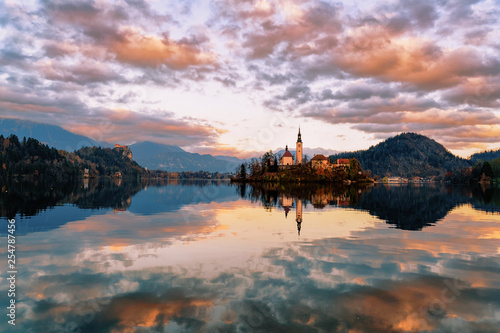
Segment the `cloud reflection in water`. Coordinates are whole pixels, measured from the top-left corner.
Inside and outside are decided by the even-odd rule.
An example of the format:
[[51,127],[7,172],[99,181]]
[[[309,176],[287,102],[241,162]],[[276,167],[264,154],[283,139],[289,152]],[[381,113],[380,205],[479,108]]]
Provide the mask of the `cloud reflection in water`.
[[[304,205],[302,235],[298,237],[292,210],[286,219],[282,208],[263,209],[260,203],[231,197],[227,199],[181,205],[178,209],[159,209],[149,216],[133,210],[134,197],[129,211],[102,211],[45,232],[29,233],[20,238],[19,252],[22,275],[19,282],[19,321],[15,328],[20,332],[299,332],[463,332],[468,331],[495,332],[500,322],[500,266],[498,232],[500,216],[472,208],[471,203],[456,206],[436,224],[417,231],[388,228],[385,222],[367,212],[335,205],[316,209],[311,205]],[[139,193],[156,201],[162,187]]]

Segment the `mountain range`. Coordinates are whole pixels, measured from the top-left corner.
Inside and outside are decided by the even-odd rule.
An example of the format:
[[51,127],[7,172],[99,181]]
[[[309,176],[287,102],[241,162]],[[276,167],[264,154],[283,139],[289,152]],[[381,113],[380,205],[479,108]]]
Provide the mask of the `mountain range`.
[[[134,160],[142,166],[151,170],[158,169],[171,172],[186,171],[233,172],[239,164],[245,161],[236,157],[228,156],[213,156],[209,154],[202,155],[188,152],[177,146],[148,142],[139,142],[129,146],[132,152]],[[90,138],[72,133],[58,126],[17,119],[0,118],[0,135],[7,137],[13,133],[22,140],[23,137],[29,137],[34,138],[42,143],[60,150],[64,150],[72,152],[87,146],[95,146],[105,148],[110,148],[115,145],[106,142],[94,140]]]
[[[304,148],[304,154],[310,158],[317,154],[330,154],[329,158],[333,161],[339,158],[357,158],[364,170],[370,170],[372,175],[381,177],[389,175],[410,177],[415,176],[427,177],[441,175],[448,171],[458,170],[470,166],[479,161],[493,160],[500,157],[500,150],[483,152],[472,155],[468,160],[455,156],[439,143],[427,137],[413,133],[402,133],[367,149],[353,152],[341,152],[319,148]],[[171,172],[193,171],[224,172],[233,172],[240,164],[249,161],[231,156],[215,156],[208,154],[201,154],[188,152],[178,146],[147,142],[138,142],[129,146],[135,160],[138,164],[151,170],[158,169]],[[108,148],[115,145],[72,133],[58,126],[38,123],[24,120],[0,118],[0,134],[6,137],[11,134],[15,134],[21,139],[25,137],[32,137],[49,146],[68,151],[74,151],[86,146],[97,146]],[[284,153],[284,149],[278,148],[273,152],[279,155]],[[290,150],[293,155],[295,150]]]
[[85,136],[74,134],[58,126],[40,123],[24,120],[4,118],[0,118],[0,135],[7,137],[12,134],[15,134],[18,138],[29,137],[37,139],[40,142],[54,148],[71,152],[86,146],[100,146],[104,148],[110,148],[113,146],[107,142],[97,141]]
[[199,171],[201,170],[211,172],[234,172],[238,166],[242,161],[236,158],[232,161],[225,156],[220,157],[207,154],[190,153],[183,150],[179,147],[159,144],[151,142],[140,142],[129,146],[132,152],[134,160],[138,162],[141,166],[145,167],[151,170],[157,169],[171,172],[186,171]]

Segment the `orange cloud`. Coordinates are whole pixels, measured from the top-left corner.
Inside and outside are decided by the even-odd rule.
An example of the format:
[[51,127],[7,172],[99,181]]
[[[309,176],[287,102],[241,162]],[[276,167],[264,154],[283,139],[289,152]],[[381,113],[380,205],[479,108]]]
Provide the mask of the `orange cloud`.
[[58,114],[67,113],[67,111],[61,108],[54,106],[47,106],[32,104],[28,103],[26,104],[11,102],[0,101],[0,109],[4,109],[11,110],[19,112],[32,112],[49,113]]
[[418,37],[395,36],[383,27],[374,28],[366,35],[345,39],[342,45],[333,52],[333,63],[339,66],[343,70],[362,77],[378,77],[385,81],[408,82],[424,90],[440,89],[455,86],[462,82],[468,77],[479,75],[488,75],[490,71],[495,69],[496,62],[480,54],[476,49],[465,46],[453,49],[441,49],[435,42]]
[[204,52],[193,46],[176,42],[167,37],[159,38],[156,36],[146,35],[130,29],[122,35],[123,38],[112,41],[110,47],[110,51],[114,53],[118,61],[140,66],[146,66],[155,67],[163,64],[172,69],[184,69],[191,66],[210,65],[216,63],[216,57],[213,53]]
[[[219,129],[208,124],[203,124],[201,120],[181,119],[175,119],[172,114],[166,113],[162,116],[151,116],[139,113],[126,109],[117,109],[115,110],[101,110],[100,117],[95,117],[84,122],[80,121],[67,124],[63,126],[66,130],[79,134],[87,136],[98,141],[106,141],[112,143],[128,144],[131,143],[131,139],[137,142],[144,141],[151,141],[170,145],[187,146],[195,144],[203,144],[208,145],[214,143],[223,130]],[[131,133],[135,134],[131,138]]]

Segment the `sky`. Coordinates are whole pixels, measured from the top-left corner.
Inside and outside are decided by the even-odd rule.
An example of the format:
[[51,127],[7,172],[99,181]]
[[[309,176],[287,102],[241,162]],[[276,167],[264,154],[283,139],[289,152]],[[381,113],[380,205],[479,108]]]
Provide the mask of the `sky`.
[[499,0],[379,1],[339,1],[281,0],[161,1],[148,0],[42,1],[20,1],[2,0],[0,4],[0,117],[24,119],[61,126],[69,131],[112,143],[129,144],[145,140],[179,146],[191,152],[247,157],[286,145],[294,148],[299,125],[305,147],[349,151],[363,149],[402,132],[414,132],[428,136],[462,158],[486,149],[500,149],[500,55]]

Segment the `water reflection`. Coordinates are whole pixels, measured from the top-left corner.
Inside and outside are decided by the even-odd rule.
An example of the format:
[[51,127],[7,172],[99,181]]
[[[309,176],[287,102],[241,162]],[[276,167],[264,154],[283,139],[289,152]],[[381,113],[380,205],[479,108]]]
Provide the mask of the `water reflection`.
[[[1,211],[28,215],[30,204],[47,197],[47,206],[40,205],[28,219],[20,219],[19,223],[58,218],[64,223],[50,229],[36,228],[18,236],[19,277],[18,284],[18,322],[14,328],[0,321],[0,330],[11,332],[419,332],[497,332],[500,324],[500,214],[491,214],[498,196],[497,189],[429,186],[419,188],[411,187],[336,188],[332,187],[255,187],[208,183],[158,184],[150,183],[93,185],[89,182],[87,189],[81,184],[68,192],[59,188],[55,200],[45,187],[42,195],[30,197],[26,190],[8,188],[18,196],[26,196],[23,203]],[[14,205],[16,201],[3,195],[2,200]],[[428,210],[420,219],[414,211]],[[441,209],[429,201],[436,201],[447,207]],[[0,306],[6,306],[5,298],[0,298]],[[115,202],[106,195],[118,196]],[[7,287],[3,278],[0,288]]]
[[[10,182],[2,185],[0,195],[0,218],[14,218],[23,219],[23,223],[19,224],[17,230],[20,234],[57,228],[73,220],[83,219],[90,216],[104,213],[110,210],[116,212],[129,210],[137,214],[150,215],[157,213],[178,210],[186,205],[194,203],[236,199],[236,195],[227,183],[215,181],[189,181],[141,180],[133,179],[125,181],[121,179],[85,179],[79,182],[72,182],[57,184],[42,182]],[[0,232],[5,234],[6,229],[2,228]],[[61,206],[55,211],[55,206]]]
[[303,185],[293,184],[281,185],[273,184],[255,185],[237,184],[237,192],[244,198],[248,198],[253,201],[260,201],[265,209],[276,207],[282,207],[286,217],[293,207],[292,202],[295,198],[297,210],[302,211],[302,206],[310,204],[316,209],[322,209],[328,206],[346,207],[366,211],[399,229],[408,230],[420,230],[425,227],[433,225],[444,218],[453,208],[466,204],[470,204],[476,209],[488,212],[500,212],[500,189],[492,186],[445,186],[441,184],[391,185],[378,185],[366,187],[354,187],[319,185]]
[[397,228],[407,230],[420,230],[424,227],[433,225],[442,219],[455,207],[471,201],[470,197],[467,197],[462,194],[440,185],[416,186],[377,186],[363,195],[359,201],[355,208],[365,210],[371,214],[383,220]]

